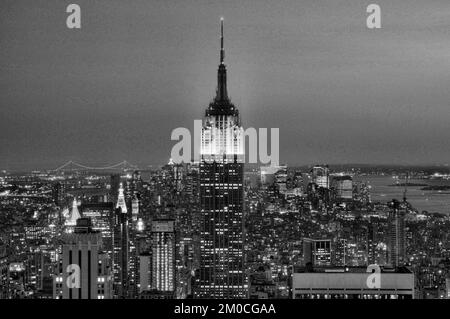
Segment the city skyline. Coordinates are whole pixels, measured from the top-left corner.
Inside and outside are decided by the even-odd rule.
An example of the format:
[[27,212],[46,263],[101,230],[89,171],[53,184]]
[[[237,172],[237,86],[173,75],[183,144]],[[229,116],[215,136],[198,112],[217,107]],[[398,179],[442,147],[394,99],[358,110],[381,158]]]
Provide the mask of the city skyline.
[[209,5],[192,2],[163,4],[156,2],[136,2],[134,6],[126,6],[117,1],[78,2],[82,10],[82,29],[70,30],[65,27],[65,6],[55,1],[37,1],[32,4],[19,1],[2,3],[0,40],[4,48],[1,53],[1,105],[4,114],[0,120],[1,140],[0,169],[13,170],[52,169],[70,160],[95,166],[107,165],[124,159],[142,166],[167,163],[171,147],[170,132],[177,127],[190,127],[212,97],[217,40],[216,21],[221,16],[226,17],[229,42],[227,54],[231,72],[230,89],[232,102],[240,106],[244,127],[280,127],[280,161],[289,165],[362,163],[367,164],[445,164],[450,157],[447,131],[449,95],[446,84],[450,78],[446,71],[448,46],[445,31],[448,22],[445,1],[416,1],[407,4],[379,1],[384,16],[381,30],[368,30],[365,25],[365,4],[354,5],[340,1],[326,1],[320,4],[297,0],[289,5],[247,2],[242,8],[233,2],[227,6],[214,2]]
[[302,308],[306,303],[297,299],[377,300],[450,299],[450,173],[447,123],[450,119],[447,62],[445,34],[441,29],[450,13],[442,0],[433,0],[427,8],[422,0],[412,0],[408,8],[382,0],[377,4],[353,4],[348,0],[270,2],[265,0],[248,0],[239,7],[238,2],[162,1],[85,0],[61,5],[52,0],[37,0],[32,5],[4,0],[0,9],[0,103],[3,113],[0,122],[0,299],[146,300],[145,309],[158,313],[161,305],[169,306],[163,312],[198,316],[276,314],[286,311],[279,302]]

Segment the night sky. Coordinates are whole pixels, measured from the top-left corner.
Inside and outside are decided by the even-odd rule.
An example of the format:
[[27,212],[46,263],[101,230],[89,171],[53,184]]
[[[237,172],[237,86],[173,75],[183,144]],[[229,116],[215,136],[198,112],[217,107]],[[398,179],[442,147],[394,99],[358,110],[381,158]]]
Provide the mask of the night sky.
[[[225,17],[225,44],[229,94],[241,113],[244,127],[280,127],[280,161],[287,164],[344,163],[428,164],[450,162],[450,2],[446,0],[344,0],[240,1],[60,0],[1,0],[0,8],[0,169],[54,168],[71,159],[89,165],[113,164],[125,160],[142,165],[167,163],[174,141],[169,140],[172,130],[177,127],[193,128],[193,119],[201,119],[215,92],[217,66],[219,62],[219,18]],[[366,26],[366,6],[371,3],[380,4],[382,11],[382,29],[369,31]],[[82,12],[82,30],[71,30],[66,27],[66,6],[71,3],[80,4]]]

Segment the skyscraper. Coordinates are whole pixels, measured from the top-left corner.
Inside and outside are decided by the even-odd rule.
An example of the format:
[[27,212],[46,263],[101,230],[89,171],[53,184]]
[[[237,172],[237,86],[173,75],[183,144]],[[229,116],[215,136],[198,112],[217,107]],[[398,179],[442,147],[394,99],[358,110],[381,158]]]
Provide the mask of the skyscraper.
[[353,199],[353,181],[351,176],[347,176],[343,175],[345,176],[333,176],[332,180],[332,184],[334,188],[336,197],[336,199],[342,201],[347,200],[349,201]]
[[287,175],[288,177],[287,170],[287,166],[285,165],[281,165],[278,170],[275,174],[275,179],[277,187],[279,193],[285,193],[287,189]]
[[[112,280],[110,264],[108,259],[108,255],[103,251],[102,238],[101,233],[92,230],[91,223],[89,218],[79,218],[73,233],[65,234],[63,238],[64,243],[62,247],[62,258],[60,266],[60,273],[54,277],[54,298],[63,299],[108,299],[112,298]],[[79,270],[71,274],[67,271],[75,265]],[[79,276],[70,286],[69,284],[74,276]]]
[[110,190],[109,195],[110,199],[109,200],[114,203],[117,202],[118,196],[118,192],[120,185],[120,175],[118,174],[112,174],[110,177]]
[[221,20],[221,39],[220,62],[218,70],[218,81],[216,95],[206,111],[201,135],[200,186],[200,211],[201,217],[200,250],[201,254],[200,261],[199,278],[194,294],[195,298],[241,298],[246,296],[247,288],[245,282],[243,244],[243,198],[244,194],[243,183],[243,164],[242,129],[240,125],[239,112],[231,102],[227,94],[226,71],[224,56],[223,20]]
[[347,239],[338,236],[335,238],[334,247],[335,247],[334,252],[334,256],[332,264],[336,266],[344,266],[346,265],[348,260],[347,255],[347,246],[348,244]]
[[62,183],[58,182],[52,184],[52,198],[55,205],[60,206],[63,204],[64,196],[64,186]]
[[368,228],[367,237],[367,249],[368,263],[369,265],[378,263],[377,262],[376,253],[377,241],[378,243],[377,236],[378,225],[377,223],[373,223],[373,218],[371,218],[371,222],[368,225],[367,230]]
[[391,209],[389,213],[388,224],[388,234],[389,238],[388,243],[388,254],[389,264],[395,267],[401,266],[404,264],[405,260],[405,211],[401,206],[400,201],[394,200],[389,203],[389,206]]
[[65,222],[65,231],[68,233],[74,232],[73,231],[76,225],[77,221],[81,216],[78,209],[78,204],[76,198],[74,198],[72,205],[72,209]]
[[9,257],[7,249],[7,246],[1,242],[0,243],[0,299],[7,299],[8,297],[8,280],[9,274],[8,270],[9,262],[8,263]]
[[310,263],[314,266],[331,266],[332,261],[332,257],[331,240],[329,239],[315,239],[303,238],[303,256],[305,265]]
[[81,212],[83,217],[90,218],[92,225],[92,229],[101,233],[103,243],[103,247],[104,251],[108,254],[112,269],[113,253],[113,246],[114,210],[114,204],[111,202],[104,202],[102,203],[82,203],[81,208]]
[[370,217],[370,221],[367,226],[367,249],[368,263],[371,264],[385,265],[388,261],[387,252],[387,248],[385,244],[385,239],[388,227],[389,226],[380,219],[376,217]]
[[128,243],[129,235],[129,224],[126,204],[125,201],[123,186],[120,184],[118,195],[118,199],[114,216],[114,293],[115,297],[126,298],[128,294],[129,284],[128,271],[129,241]]
[[140,204],[140,200],[142,191],[142,179],[139,171],[135,170],[132,175],[131,178],[126,181],[126,187],[124,191],[126,205],[128,210],[127,215],[129,225],[128,234],[128,244],[129,248],[128,257],[128,276],[129,284],[128,291],[130,298],[137,295],[138,291],[138,270],[139,259],[137,249],[137,227]]
[[313,167],[312,172],[312,179],[315,184],[317,184],[318,187],[329,188],[330,186],[329,169],[328,165],[322,166],[317,165]]
[[153,221],[151,226],[152,250],[152,288],[162,292],[175,292],[175,230],[174,225],[175,221],[171,219],[159,219]]

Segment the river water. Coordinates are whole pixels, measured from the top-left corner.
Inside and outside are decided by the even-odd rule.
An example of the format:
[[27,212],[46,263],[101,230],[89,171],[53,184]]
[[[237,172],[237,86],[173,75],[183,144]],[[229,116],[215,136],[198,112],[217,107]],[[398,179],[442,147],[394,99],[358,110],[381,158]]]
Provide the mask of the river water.
[[[442,191],[430,190],[432,191],[420,190],[425,186],[408,186],[406,196],[409,203],[420,212],[424,211],[450,214],[450,190]],[[370,192],[372,201],[387,202],[395,198],[402,201],[404,189],[404,186],[388,186],[396,183],[397,179],[391,176],[355,176],[353,181],[358,181],[367,182],[370,187]],[[434,179],[411,179],[408,183],[414,183],[432,185],[450,185],[450,180]],[[399,181],[403,183],[404,179]]]

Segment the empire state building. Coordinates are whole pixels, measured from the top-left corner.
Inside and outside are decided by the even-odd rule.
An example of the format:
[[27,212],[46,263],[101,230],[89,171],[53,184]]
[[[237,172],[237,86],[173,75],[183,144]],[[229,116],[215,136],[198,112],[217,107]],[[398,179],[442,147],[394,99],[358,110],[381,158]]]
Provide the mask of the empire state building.
[[218,79],[216,95],[214,99],[206,110],[201,134],[200,161],[200,207],[201,221],[200,244],[200,272],[195,293],[195,298],[245,298],[247,294],[247,288],[244,271],[243,234],[243,201],[244,197],[243,180],[243,165],[244,153],[242,139],[243,135],[238,111],[229,99],[227,91],[227,75],[224,57],[223,18],[221,24],[221,39],[220,62],[218,69]]

